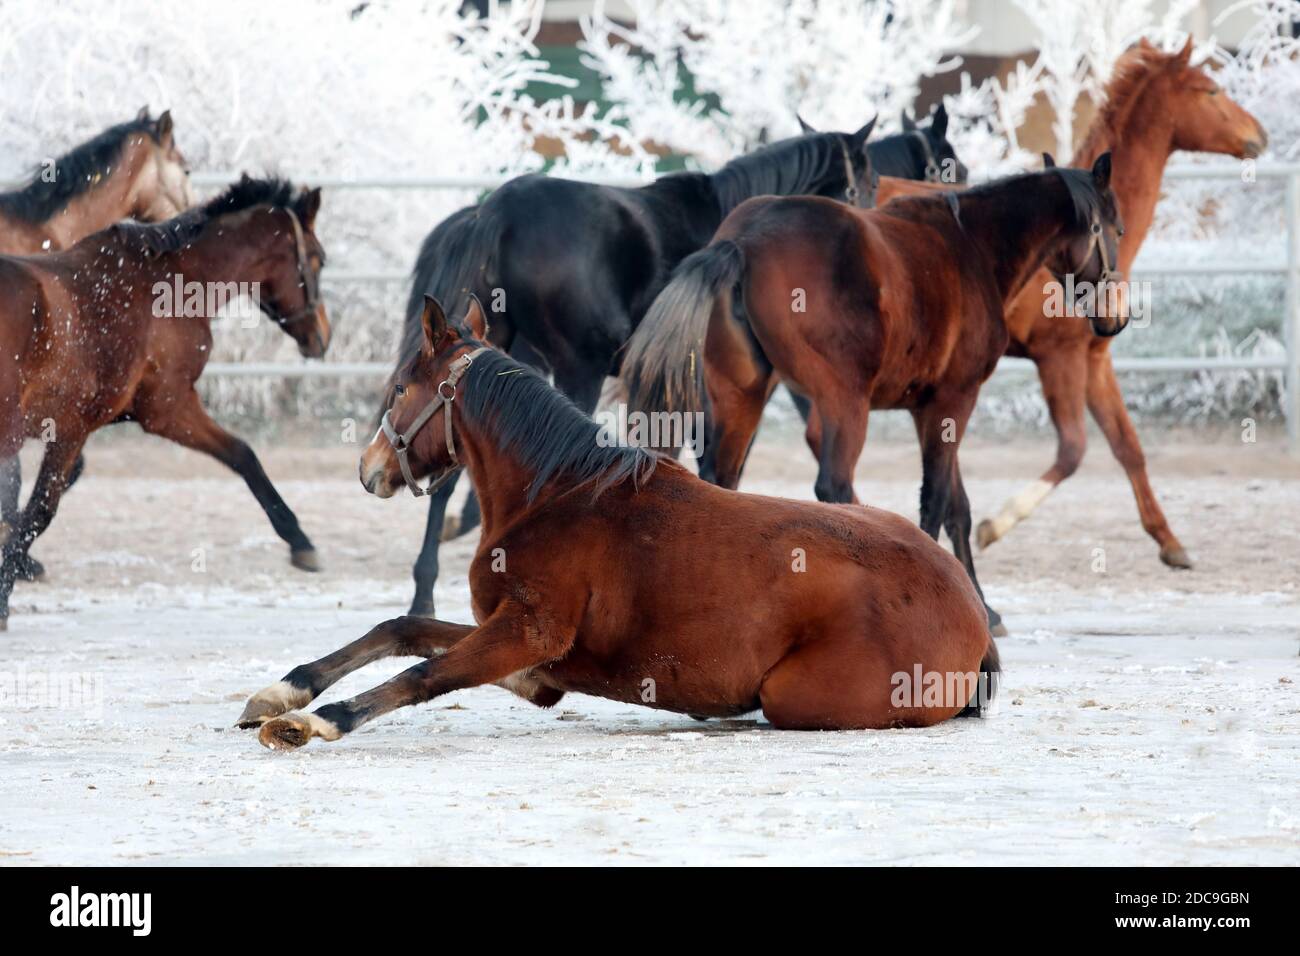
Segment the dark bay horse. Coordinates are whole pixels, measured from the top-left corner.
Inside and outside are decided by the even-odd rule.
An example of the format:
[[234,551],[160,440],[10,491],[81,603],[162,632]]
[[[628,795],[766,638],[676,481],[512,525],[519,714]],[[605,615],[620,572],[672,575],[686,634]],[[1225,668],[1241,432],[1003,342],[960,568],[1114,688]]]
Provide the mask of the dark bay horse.
[[[1166,55],[1143,40],[1121,59],[1107,88],[1106,102],[1072,161],[1074,167],[1089,168],[1104,151],[1123,158],[1112,185],[1127,229],[1119,246],[1118,269],[1128,272],[1152,223],[1161,188],[1162,173],[1171,154],[1178,150],[1224,154],[1242,159],[1258,156],[1267,145],[1267,136],[1257,119],[1231,100],[1203,67],[1190,67],[1191,40],[1181,52]],[[1007,322],[1011,339],[1006,352],[1034,360],[1049,413],[1059,437],[1054,465],[1009,501],[994,518],[980,522],[976,538],[981,549],[1000,539],[1078,468],[1086,448],[1085,408],[1090,412],[1130,481],[1142,526],[1158,544],[1160,560],[1172,568],[1191,568],[1192,560],[1170,527],[1152,489],[1140,440],[1128,414],[1111,359],[1110,339],[1095,337],[1082,317],[1048,317],[1044,309],[1045,276],[1040,273],[1007,306]]]
[[[807,438],[820,467],[815,490],[820,501],[856,502],[852,481],[872,409],[909,409],[922,446],[921,528],[936,538],[942,525],[974,583],[975,572],[969,546],[969,510],[956,452],[982,383],[991,374],[1008,341],[1004,307],[1042,264],[1080,289],[1109,287],[1121,227],[1110,187],[1111,159],[1106,153],[1090,171],[1052,169],[958,192],[897,200],[877,210],[858,210],[812,198],[762,198],[746,202],[726,219],[711,246],[684,260],[629,342],[622,365],[634,409],[691,412],[702,408],[704,385],[714,420],[699,473],[726,488],[736,488],[764,406],[781,380],[813,405]],[[1091,321],[1097,334],[1116,335],[1127,321],[1101,297]],[[1001,623],[990,608],[990,625]]]
[[[505,185],[479,205],[458,211],[434,229],[420,248],[405,318],[402,356],[419,347],[424,293],[433,294],[457,313],[467,307],[471,292],[489,305],[492,341],[527,363],[554,374],[554,384],[588,414],[595,408],[605,376],[616,373],[617,353],[682,257],[705,246],[728,211],[748,197],[765,194],[813,194],[870,206],[875,172],[922,179],[932,166],[963,180],[966,172],[946,138],[947,118],[942,106],[928,122],[901,134],[866,144],[875,121],[852,134],[811,131],[734,160],[715,174],[687,173],[666,176],[640,189],[618,189],[538,176],[521,177]],[[477,502],[472,492],[461,519],[443,522],[454,481],[432,495],[424,542],[414,568],[413,614],[432,614],[439,542],[478,526]]]
[[[153,120],[145,107],[133,120],[113,126],[37,170],[28,184],[17,190],[0,194],[0,255],[27,255],[66,249],[83,238],[128,218],[150,223],[173,218],[194,204],[187,164],[176,144],[170,111]],[[14,455],[0,463],[0,520],[12,525],[17,519],[21,476],[19,459]],[[28,555],[18,573],[21,579],[37,579],[44,573],[40,563]],[[70,484],[81,471],[82,460],[78,458],[70,477]]]
[[[320,202],[320,190],[296,192],[286,181],[244,179],[206,204],[160,224],[122,223],[82,240],[67,251],[32,257],[0,257],[0,456],[15,456],[25,437],[42,438],[45,448],[39,476],[26,507],[6,531],[0,575],[0,627],[7,626],[8,602],[16,575],[33,541],[49,526],[88,435],[114,422],[136,421],[147,431],[211,455],[243,476],[282,539],[290,545],[294,565],[309,571],[319,567],[313,547],[268,479],[251,448],[216,424],[203,408],[194,386],[212,351],[211,321],[222,306],[244,291],[298,343],[302,355],[319,358],[328,346],[331,329],[317,289],[324,253],[312,229]],[[176,286],[185,289],[184,297],[169,295]]]
[[[886,511],[767,498],[719,489],[641,448],[608,446],[598,425],[533,371],[484,344],[484,314],[472,305],[465,328],[450,327],[432,298],[423,312],[424,344],[398,372],[385,426],[361,456],[360,479],[369,492],[388,498],[410,483],[466,467],[481,497],[483,531],[470,576],[475,627],[410,616],[390,620],[336,653],[297,668],[250,699],[239,721],[273,749],[303,746],[313,737],[335,740],[379,716],[463,688],[498,682],[540,706],[552,706],[570,691],[699,716],[732,716],[761,708],[773,725],[789,730],[930,726],[965,711],[997,672],[997,655],[978,596],[960,564],[911,523]],[[427,659],[366,693],[307,713],[298,711],[339,678],[375,659],[416,655]],[[913,674],[935,675],[944,693],[898,693]]]

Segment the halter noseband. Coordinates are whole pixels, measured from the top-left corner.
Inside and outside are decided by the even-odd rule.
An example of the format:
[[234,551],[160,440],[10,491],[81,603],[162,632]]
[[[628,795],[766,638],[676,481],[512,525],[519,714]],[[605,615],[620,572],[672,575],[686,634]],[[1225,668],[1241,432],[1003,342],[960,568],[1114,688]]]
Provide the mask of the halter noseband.
[[301,284],[304,290],[305,304],[301,309],[289,316],[278,316],[277,320],[282,325],[289,325],[307,316],[316,314],[320,301],[318,284],[308,261],[304,232],[298,216],[294,210],[284,206],[284,211],[289,215],[295,239],[295,249]]
[[[381,419],[381,429],[395,451],[404,480],[415,497],[430,495],[448,481],[460,464],[454,444],[451,409],[456,396],[456,389],[460,380],[476,358],[491,348],[482,346],[454,360],[449,366],[447,376],[437,387],[437,396],[428,403],[404,433],[398,433],[391,420],[391,408],[386,410]],[[445,433],[446,447],[452,463],[442,476],[422,490],[411,470],[408,459],[411,443],[419,432],[442,408],[446,409]]]
[[941,181],[941,170],[936,160],[927,137],[921,130],[909,130],[909,135],[916,137],[921,145],[925,160],[924,173],[924,181],[933,183]]

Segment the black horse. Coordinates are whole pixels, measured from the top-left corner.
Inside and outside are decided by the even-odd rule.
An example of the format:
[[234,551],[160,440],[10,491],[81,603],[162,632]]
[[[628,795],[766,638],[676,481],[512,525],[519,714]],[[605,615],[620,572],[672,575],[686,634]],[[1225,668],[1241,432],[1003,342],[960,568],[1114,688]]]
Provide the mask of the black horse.
[[[634,190],[531,175],[509,181],[478,205],[460,210],[439,224],[426,238],[417,257],[400,352],[408,356],[422,341],[421,315],[426,292],[439,299],[453,316],[465,313],[471,293],[480,299],[491,322],[491,342],[553,377],[555,385],[589,415],[595,410],[606,375],[617,375],[618,353],[681,259],[707,245],[721,221],[741,202],[756,195],[822,195],[870,207],[877,173],[925,179],[927,161],[957,160],[943,136],[947,118],[937,115],[927,128],[866,144],[875,120],[853,133],[806,133],[733,160],[715,174],[676,173]],[[460,521],[444,524],[446,507],[455,485],[455,478],[432,493],[424,543],[414,568],[416,590],[410,614],[432,615],[440,540],[469,531],[479,523],[478,503],[472,492]],[[390,381],[382,408],[391,405],[394,383]],[[877,153],[884,155],[886,166],[875,167]]]

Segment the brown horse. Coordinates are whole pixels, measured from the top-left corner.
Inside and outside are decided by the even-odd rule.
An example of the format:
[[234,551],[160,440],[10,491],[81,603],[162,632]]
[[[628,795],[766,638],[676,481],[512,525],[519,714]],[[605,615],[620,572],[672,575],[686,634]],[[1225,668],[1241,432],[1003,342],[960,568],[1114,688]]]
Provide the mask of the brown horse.
[[[466,329],[449,327],[437,302],[429,297],[423,313],[424,340],[399,368],[394,402],[359,465],[365,489],[384,498],[424,477],[446,477],[463,464],[481,495],[483,531],[469,575],[476,627],[408,616],[386,622],[342,650],[296,669],[249,700],[239,725],[258,726],[262,743],[279,749],[304,745],[313,735],[332,741],[382,714],[462,688],[499,682],[540,706],[553,706],[567,690],[699,716],[735,715],[760,708],[777,728],[836,729],[931,725],[963,712],[998,666],[979,598],[959,564],[909,522],[887,512],[761,497],[717,489],[647,450],[611,445],[599,426],[531,370],[481,343],[487,338],[481,309],[471,303]],[[407,655],[428,658],[365,694],[306,713],[286,711],[304,706],[340,677],[378,658]],[[947,690],[922,697],[912,676]]]
[[37,171],[30,182],[19,190],[0,194],[0,255],[23,255],[67,249],[86,236],[127,218],[150,222],[174,218],[193,204],[188,168],[175,142],[172,118],[169,111],[152,120],[146,107],[131,121],[115,125]]
[[[37,171],[26,187],[0,195],[0,255],[25,255],[66,249],[84,237],[129,217],[148,223],[173,218],[194,204],[187,165],[175,142],[172,118],[169,111],[154,120],[144,107],[135,119],[113,126]],[[20,462],[16,455],[0,461],[0,520],[9,525],[17,521],[21,478]],[[19,579],[34,580],[43,576],[43,566],[29,555],[17,570]],[[76,480],[83,462],[79,457],[70,475],[69,485]]]
[[[1106,153],[1090,172],[1059,169],[1004,180],[959,193],[901,199],[875,211],[851,209],[816,199],[766,197],[745,202],[723,222],[712,245],[684,261],[630,341],[623,365],[633,408],[687,412],[701,408],[700,379],[705,384],[714,422],[699,474],[727,488],[736,488],[765,403],[779,380],[812,402],[807,440],[821,466],[814,490],[822,501],[855,502],[852,480],[872,409],[907,409],[912,413],[922,448],[921,528],[935,538],[942,524],[974,583],[969,510],[956,453],[981,384],[992,372],[1009,339],[1002,310],[1041,265],[1094,293],[1093,328],[1101,335],[1117,334],[1127,320],[1106,302],[1118,235],[1122,230],[1109,187],[1111,163]],[[990,625],[997,628],[1001,619],[990,609]]]
[[[1241,159],[1257,157],[1267,145],[1267,135],[1255,118],[1226,96],[1204,69],[1190,66],[1191,41],[1177,54],[1164,54],[1143,40],[1121,59],[1107,89],[1105,104],[1071,164],[1086,169],[1106,150],[1124,158],[1112,185],[1126,229],[1119,248],[1118,268],[1127,274],[1151,225],[1160,194],[1162,173],[1171,154],[1178,150],[1225,154]],[[1161,561],[1174,568],[1191,568],[1192,560],[1170,528],[1151,487],[1141,445],[1126,409],[1112,363],[1109,339],[1094,337],[1082,317],[1049,317],[1043,303],[1049,277],[1041,271],[1007,307],[1008,355],[1030,357],[1036,364],[1047,406],[1059,437],[1055,463],[1041,476],[1007,502],[996,517],[979,522],[976,537],[981,549],[1000,539],[1078,468],[1086,448],[1085,406],[1091,413],[1130,480],[1143,527],[1159,544]],[[913,182],[881,180],[880,201],[915,192]]]
[[25,437],[42,438],[46,447],[35,489],[15,524],[8,527],[0,573],[0,627],[5,626],[14,579],[34,539],[49,525],[87,436],[114,422],[135,421],[148,431],[211,455],[242,475],[278,533],[290,546],[294,565],[312,571],[318,567],[315,550],[265,474],[250,447],[218,426],[203,409],[194,386],[212,352],[211,320],[226,302],[246,292],[296,341],[303,356],[318,357],[327,349],[331,329],[317,289],[324,253],[312,230],[320,201],[319,189],[296,194],[287,182],[245,178],[213,200],[172,220],[154,225],[123,223],[87,238],[66,252],[30,257],[0,257],[0,456],[16,455]]

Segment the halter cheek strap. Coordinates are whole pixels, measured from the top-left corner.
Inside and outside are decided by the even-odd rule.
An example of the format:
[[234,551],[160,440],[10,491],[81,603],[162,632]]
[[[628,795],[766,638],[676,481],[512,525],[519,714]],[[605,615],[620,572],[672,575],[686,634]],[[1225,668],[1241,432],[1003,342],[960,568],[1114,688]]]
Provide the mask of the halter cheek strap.
[[845,169],[846,187],[844,194],[847,202],[854,207],[859,206],[860,192],[856,179],[849,147],[844,137],[838,137]]
[[304,291],[305,305],[290,316],[279,316],[279,322],[283,325],[288,325],[305,317],[316,313],[320,301],[318,284],[308,261],[304,232],[298,216],[293,209],[285,207],[285,211],[289,216],[295,240],[295,250],[300,277],[300,281]]
[[[381,429],[395,451],[404,480],[415,497],[430,495],[448,481],[460,464],[454,444],[452,409],[458,383],[477,357],[490,350],[488,346],[483,346],[468,353],[453,361],[449,367],[447,377],[437,386],[437,397],[430,401],[405,431],[398,434],[391,417],[391,408],[385,411],[381,420]],[[445,431],[446,448],[452,464],[439,479],[429,484],[427,488],[421,488],[414,476],[408,459],[411,443],[422,429],[442,408],[446,410]]]
[[924,172],[924,180],[928,182],[941,182],[941,170],[937,163],[928,139],[921,130],[910,130],[909,134],[917,139],[921,146],[925,161]]
[[[1099,253],[1102,267],[1100,275],[1097,281],[1098,286],[1108,281],[1112,273],[1112,265],[1106,245],[1102,238],[1102,228],[1099,213],[1094,209],[1089,228],[1090,237],[1088,246],[1079,265],[1079,269],[1086,268],[1095,250]],[[1074,274],[1078,274],[1077,268]]]

